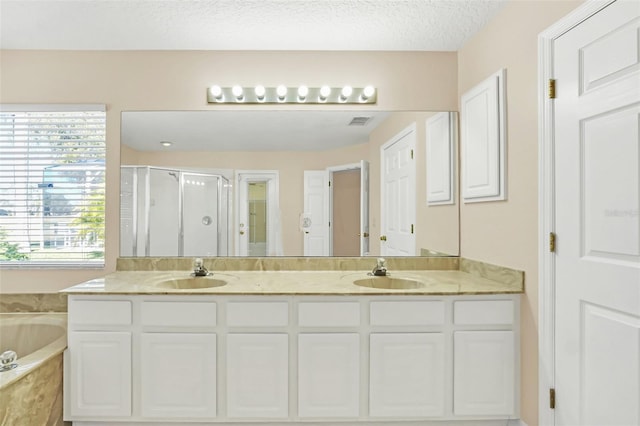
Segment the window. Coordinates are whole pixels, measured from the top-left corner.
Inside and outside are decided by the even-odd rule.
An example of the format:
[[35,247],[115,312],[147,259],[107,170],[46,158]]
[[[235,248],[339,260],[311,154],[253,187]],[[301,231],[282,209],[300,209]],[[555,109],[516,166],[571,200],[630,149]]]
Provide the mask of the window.
[[0,105],[0,266],[49,266],[56,267],[83,266],[104,267],[105,203],[105,179],[106,127],[104,105],[6,105]]

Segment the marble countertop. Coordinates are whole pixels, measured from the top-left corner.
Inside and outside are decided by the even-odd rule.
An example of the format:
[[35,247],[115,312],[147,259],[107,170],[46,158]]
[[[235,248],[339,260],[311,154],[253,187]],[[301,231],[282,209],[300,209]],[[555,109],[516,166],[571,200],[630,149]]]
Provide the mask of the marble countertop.
[[[389,271],[388,278],[411,280],[419,283],[417,288],[405,289],[383,289],[355,285],[354,281],[364,279],[377,283],[380,278],[370,276],[364,271],[319,271],[229,271],[213,272],[212,276],[195,278],[190,276],[188,271],[120,271],[64,289],[62,293],[73,295],[163,294],[216,295],[441,295],[506,294],[522,293],[524,289],[522,280],[514,280],[510,283],[491,280],[472,273],[455,270],[411,270]],[[194,286],[207,285],[209,279],[226,281],[224,286],[182,289],[176,287],[180,285],[179,281],[189,279]]]

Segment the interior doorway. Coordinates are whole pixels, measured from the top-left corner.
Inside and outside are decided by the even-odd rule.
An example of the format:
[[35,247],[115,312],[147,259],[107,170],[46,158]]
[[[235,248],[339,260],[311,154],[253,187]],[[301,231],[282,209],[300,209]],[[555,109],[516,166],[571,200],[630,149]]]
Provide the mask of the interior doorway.
[[332,225],[331,227],[332,255],[341,257],[350,256],[360,256],[360,239],[359,235],[360,227],[360,202],[361,178],[359,169],[337,171],[332,173],[331,184]]
[[257,257],[281,255],[280,232],[278,224],[279,209],[278,196],[279,188],[278,171],[238,171],[237,176],[238,185],[237,192],[237,213],[236,255]]
[[304,233],[304,256],[365,256],[369,254],[369,162],[362,160],[357,163],[330,167],[324,170],[313,170],[305,171],[304,190],[304,211],[301,218],[301,229]]

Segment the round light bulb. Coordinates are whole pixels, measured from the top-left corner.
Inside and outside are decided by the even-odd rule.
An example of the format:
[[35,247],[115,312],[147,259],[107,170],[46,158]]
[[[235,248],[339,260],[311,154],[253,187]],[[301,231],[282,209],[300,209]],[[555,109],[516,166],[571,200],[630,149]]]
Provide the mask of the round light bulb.
[[329,86],[325,85],[320,88],[319,96],[319,100],[322,102],[325,102],[330,94],[331,93],[331,89]]
[[282,84],[276,88],[276,93],[281,101],[283,101],[285,96],[287,96],[287,86],[286,86]]
[[210,90],[213,97],[218,98],[222,95],[222,88],[218,85],[213,85]]
[[350,86],[344,86],[341,92],[342,96],[345,97],[350,97],[353,92],[353,88]]
[[369,85],[370,86],[366,86],[363,90],[363,96],[366,100],[367,99],[374,95],[375,91],[375,89],[374,87]]
[[308,87],[304,85],[298,87],[298,96],[300,96],[302,98],[306,97],[308,95],[309,91]]
[[172,142],[168,141],[161,141],[160,144],[165,147],[168,147],[172,145]]
[[243,93],[243,91],[242,87],[238,85],[234,85],[232,88],[232,94],[237,98],[241,98]]
[[259,85],[255,87],[255,94],[258,99],[259,100],[263,100],[266,92],[265,86]]

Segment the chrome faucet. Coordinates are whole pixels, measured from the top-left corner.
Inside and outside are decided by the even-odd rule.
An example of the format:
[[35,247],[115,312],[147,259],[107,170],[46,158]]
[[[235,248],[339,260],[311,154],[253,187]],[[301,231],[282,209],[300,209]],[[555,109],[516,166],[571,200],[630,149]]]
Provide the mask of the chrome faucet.
[[196,258],[193,263],[194,270],[192,274],[194,276],[200,277],[201,276],[206,276],[210,274],[208,270],[204,267],[204,263],[202,258]]
[[373,269],[371,273],[371,275],[378,276],[386,276],[387,274],[387,269],[385,265],[385,261],[386,262],[384,258],[378,258],[377,261],[376,265]]

